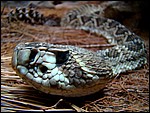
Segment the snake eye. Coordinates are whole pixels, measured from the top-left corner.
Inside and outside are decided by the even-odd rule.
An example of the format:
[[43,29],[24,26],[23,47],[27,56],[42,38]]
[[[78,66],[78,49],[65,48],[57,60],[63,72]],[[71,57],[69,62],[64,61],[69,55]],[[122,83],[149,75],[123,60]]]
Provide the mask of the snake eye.
[[54,53],[56,56],[56,64],[58,65],[62,65],[63,64],[68,60],[69,56],[69,50],[65,51],[55,51]]
[[31,62],[35,60],[34,59],[36,55],[38,52],[36,49],[32,49],[31,52],[30,57],[29,55],[29,59]]

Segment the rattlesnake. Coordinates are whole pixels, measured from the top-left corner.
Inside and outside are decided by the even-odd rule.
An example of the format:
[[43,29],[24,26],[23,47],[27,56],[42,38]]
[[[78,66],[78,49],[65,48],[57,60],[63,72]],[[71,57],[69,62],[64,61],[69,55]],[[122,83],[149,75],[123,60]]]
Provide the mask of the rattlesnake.
[[126,71],[135,69],[140,67],[147,63],[146,52],[144,41],[138,36],[129,30],[118,22],[114,20],[98,16],[98,10],[101,10],[100,7],[93,5],[84,5],[78,8],[70,10],[61,20],[60,25],[64,27],[69,27],[83,30],[105,36],[110,44],[114,44],[117,45],[109,49],[101,50],[94,52],[83,48],[75,47],[77,46],[51,44],[40,42],[21,43],[16,46],[13,53],[12,62],[12,66],[19,76],[29,84],[30,84],[35,88],[46,93],[51,94],[64,96],[69,97],[75,97],[88,95],[97,92],[103,88],[110,81],[117,75],[121,73]]

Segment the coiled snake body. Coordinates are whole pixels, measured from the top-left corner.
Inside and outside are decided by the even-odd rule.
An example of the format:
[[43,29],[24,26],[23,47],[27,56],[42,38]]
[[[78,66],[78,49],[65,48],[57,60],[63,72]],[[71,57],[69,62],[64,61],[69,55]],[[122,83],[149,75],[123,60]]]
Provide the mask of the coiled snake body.
[[93,5],[84,5],[79,8],[71,10],[62,18],[61,22],[61,26],[74,28],[92,32],[98,35],[102,35],[107,38],[109,43],[117,45],[111,48],[95,52],[82,48],[74,46],[68,45],[57,45],[45,43],[38,43],[34,42],[26,43],[22,43],[18,44],[14,50],[12,61],[12,66],[19,76],[24,79],[27,83],[32,85],[35,88],[46,93],[65,96],[70,97],[83,96],[91,94],[96,92],[104,88],[106,84],[110,81],[117,75],[121,73],[126,71],[135,69],[140,67],[147,63],[146,55],[146,51],[144,43],[141,38],[130,31],[124,26],[118,22],[114,20],[98,16],[95,12],[99,9]]

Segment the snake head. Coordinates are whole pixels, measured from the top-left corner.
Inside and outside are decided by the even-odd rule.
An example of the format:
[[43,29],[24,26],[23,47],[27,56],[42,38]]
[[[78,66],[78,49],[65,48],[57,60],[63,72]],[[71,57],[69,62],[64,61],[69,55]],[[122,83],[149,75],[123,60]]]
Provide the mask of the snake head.
[[[91,59],[96,59],[94,54],[91,52],[84,49],[78,48],[72,46],[56,45],[44,43],[38,43],[32,42],[34,43],[21,43],[16,46],[13,53],[12,62],[12,67],[21,78],[26,82],[31,85],[35,88],[43,92],[51,94],[67,96],[80,96],[85,95],[96,92],[96,91],[101,89],[105,84],[106,83],[105,76],[99,78],[99,73],[103,73],[102,69],[98,67],[99,63],[98,61],[92,64],[94,66],[89,66],[88,63],[90,63]],[[107,72],[103,74],[107,74],[110,72]],[[99,81],[100,78],[103,79]],[[94,70],[96,69],[97,71]],[[99,88],[96,87],[101,87]]]
[[[53,45],[46,45],[46,43],[41,43],[43,45],[40,45],[40,43],[27,43],[23,44],[22,43],[18,45],[17,45],[15,49],[14,50],[12,60],[12,68],[16,71],[18,75],[26,81],[29,82],[27,81],[31,80],[39,84],[49,87],[51,83],[51,85],[56,85],[58,80],[59,80],[65,83],[64,85],[68,83],[68,79],[64,77],[65,75],[59,69],[59,67],[65,64],[69,58],[69,50],[65,49],[61,49],[50,47],[48,47]],[[52,78],[54,78],[50,81],[48,80]]]

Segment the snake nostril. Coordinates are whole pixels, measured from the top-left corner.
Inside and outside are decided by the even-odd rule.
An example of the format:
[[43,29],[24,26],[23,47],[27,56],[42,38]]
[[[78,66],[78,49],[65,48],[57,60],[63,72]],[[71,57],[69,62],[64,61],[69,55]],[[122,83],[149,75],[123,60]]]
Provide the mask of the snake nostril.
[[42,73],[46,73],[48,69],[46,66],[40,65],[39,68]]
[[36,55],[38,52],[38,50],[34,49],[33,50],[32,48],[31,53],[29,57],[29,59],[31,62],[35,60],[34,59]]

